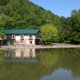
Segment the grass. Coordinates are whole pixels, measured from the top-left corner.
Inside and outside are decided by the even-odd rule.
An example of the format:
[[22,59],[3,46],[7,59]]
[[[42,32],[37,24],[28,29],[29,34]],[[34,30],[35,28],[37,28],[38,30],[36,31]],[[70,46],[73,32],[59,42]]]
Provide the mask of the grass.
[[44,46],[53,46],[53,44],[47,44]]

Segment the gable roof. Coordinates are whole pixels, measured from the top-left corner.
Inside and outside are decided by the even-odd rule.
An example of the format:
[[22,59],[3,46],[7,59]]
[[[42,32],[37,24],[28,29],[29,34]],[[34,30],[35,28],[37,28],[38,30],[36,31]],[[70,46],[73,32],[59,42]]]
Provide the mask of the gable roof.
[[5,34],[35,34],[40,30],[36,29],[31,30],[29,29],[17,29],[13,30],[0,30],[0,32],[4,33]]

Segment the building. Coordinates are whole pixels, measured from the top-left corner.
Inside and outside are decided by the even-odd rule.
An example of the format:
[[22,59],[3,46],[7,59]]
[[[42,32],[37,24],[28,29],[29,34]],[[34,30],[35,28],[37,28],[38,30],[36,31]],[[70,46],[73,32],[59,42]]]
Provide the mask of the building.
[[0,32],[4,33],[3,40],[4,45],[5,44],[9,44],[10,42],[10,44],[19,45],[35,45],[39,44],[39,38],[40,40],[39,34],[39,30],[37,29],[32,30],[28,29],[18,29],[14,30],[0,30]]

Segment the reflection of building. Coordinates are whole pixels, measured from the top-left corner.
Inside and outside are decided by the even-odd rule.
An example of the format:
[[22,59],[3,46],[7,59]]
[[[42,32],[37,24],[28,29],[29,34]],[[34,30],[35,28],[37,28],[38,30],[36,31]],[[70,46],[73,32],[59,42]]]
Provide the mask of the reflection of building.
[[24,49],[24,53],[23,58],[27,58],[25,57],[31,58],[29,57],[34,58],[36,57],[35,50],[36,49]]
[[17,49],[15,50],[5,50],[4,53],[4,61],[7,62],[39,62],[37,59],[38,56],[35,49]]
[[39,30],[37,29],[32,30],[26,29],[19,29],[15,30],[1,30],[1,32],[5,34],[3,37],[3,41],[6,45],[5,40],[8,41],[11,41],[8,39],[12,38],[11,39],[12,42],[13,40],[13,44],[16,45],[34,45],[39,44]]
[[36,58],[36,56],[35,49],[30,49],[24,48],[26,49],[17,49],[13,51],[13,52],[12,54],[9,50],[7,53],[5,51],[4,56],[6,58],[23,58],[21,59],[30,58]]

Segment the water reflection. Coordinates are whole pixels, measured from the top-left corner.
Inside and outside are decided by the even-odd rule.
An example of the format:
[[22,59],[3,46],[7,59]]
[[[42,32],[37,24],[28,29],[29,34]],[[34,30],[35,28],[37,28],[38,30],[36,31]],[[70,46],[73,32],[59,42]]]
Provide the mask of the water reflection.
[[[4,79],[9,80],[9,79],[12,80],[23,80],[21,79],[26,80],[80,80],[80,49],[41,49],[37,50],[33,49],[29,50],[31,49],[19,49],[15,50],[8,50],[4,51],[4,57],[5,61],[8,61],[0,65],[0,79],[2,80],[6,80]],[[12,63],[8,62],[12,60],[12,61],[16,60],[16,62],[19,62],[20,60],[21,63],[16,63],[14,62],[15,63],[10,62]],[[22,63],[24,62],[28,60],[29,60],[33,63],[29,63],[31,62],[28,63]],[[32,61],[33,61],[36,60],[38,61],[38,63],[34,63]],[[23,62],[21,62],[22,60]],[[7,71],[7,75],[6,73]]]
[[36,58],[36,56],[35,49],[16,49],[14,50],[5,50],[4,54],[4,58]]
[[30,49],[24,48],[26,49],[21,49],[9,50],[5,50],[4,53],[4,57],[5,61],[11,61],[11,63],[13,59],[14,60],[17,62],[21,61],[24,62],[26,61],[24,60],[28,60],[28,61],[32,60],[33,62],[33,60],[38,61],[37,59],[38,53],[37,55],[35,49]]

